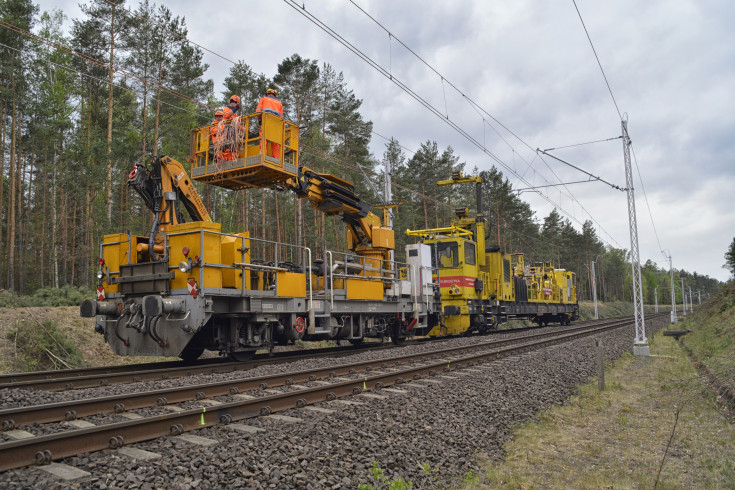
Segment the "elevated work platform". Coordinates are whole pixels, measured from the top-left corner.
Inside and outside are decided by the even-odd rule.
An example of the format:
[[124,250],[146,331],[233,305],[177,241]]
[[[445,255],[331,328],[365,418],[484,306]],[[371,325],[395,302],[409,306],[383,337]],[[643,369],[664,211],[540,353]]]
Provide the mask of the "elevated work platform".
[[260,188],[284,185],[288,179],[296,177],[298,166],[298,143],[299,133],[296,125],[271,114],[263,113],[237,117],[225,122],[197,128],[192,131],[192,167],[191,176],[194,180],[234,190],[246,188]]

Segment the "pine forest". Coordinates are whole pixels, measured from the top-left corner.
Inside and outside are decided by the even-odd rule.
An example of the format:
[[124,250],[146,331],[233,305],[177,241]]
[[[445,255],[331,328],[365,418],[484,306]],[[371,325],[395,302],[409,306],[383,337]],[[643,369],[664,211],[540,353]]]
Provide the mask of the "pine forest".
[[[590,267],[595,260],[598,299],[605,301],[631,301],[631,268],[628,251],[604,245],[590,220],[579,231],[555,209],[547,216],[537,216],[498,169],[480,170],[454,150],[436,141],[425,141],[415,154],[408,154],[395,134],[380,155],[371,154],[372,124],[360,112],[362,102],[338,68],[323,60],[305,59],[296,53],[278,63],[276,74],[256,74],[245,61],[239,61],[221,83],[208,78],[203,49],[188,41],[186,20],[166,8],[145,0],[135,7],[120,1],[88,0],[82,5],[83,19],[66,19],[61,11],[42,12],[31,0],[0,0],[0,242],[0,289],[24,296],[45,288],[93,288],[101,238],[108,233],[129,232],[146,235],[151,226],[151,215],[126,181],[134,164],[165,154],[185,163],[191,154],[191,129],[211,124],[214,110],[226,104],[231,94],[241,95],[244,114],[253,113],[259,97],[272,85],[277,87],[288,119],[300,126],[301,164],[351,180],[364,200],[376,205],[383,202],[385,162],[390,162],[393,199],[404,203],[393,211],[397,260],[402,260],[404,246],[411,241],[404,230],[448,226],[456,207],[474,208],[474,190],[463,186],[438,187],[433,184],[458,170],[483,177],[487,243],[507,252],[524,252],[528,261],[547,261],[577,273],[579,299],[592,299]],[[195,184],[214,220],[222,224],[222,232],[251,231],[251,235],[293,244],[301,241],[319,256],[325,250],[346,250],[345,226],[338,219],[327,218],[291,193],[274,190],[229,190]],[[653,305],[656,287],[660,304],[670,295],[670,273],[649,260],[642,266],[644,301]],[[694,288],[713,292],[720,286],[717,280],[682,270],[673,271],[676,285],[682,276]],[[61,24],[71,25],[68,36],[62,32]]]

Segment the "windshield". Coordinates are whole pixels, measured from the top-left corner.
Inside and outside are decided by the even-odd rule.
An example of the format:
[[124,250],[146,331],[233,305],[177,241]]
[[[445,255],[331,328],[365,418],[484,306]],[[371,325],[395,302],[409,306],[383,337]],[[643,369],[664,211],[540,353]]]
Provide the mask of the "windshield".
[[433,244],[434,252],[432,255],[432,261],[434,268],[438,259],[439,268],[450,268],[459,266],[459,248],[457,242],[442,242]]

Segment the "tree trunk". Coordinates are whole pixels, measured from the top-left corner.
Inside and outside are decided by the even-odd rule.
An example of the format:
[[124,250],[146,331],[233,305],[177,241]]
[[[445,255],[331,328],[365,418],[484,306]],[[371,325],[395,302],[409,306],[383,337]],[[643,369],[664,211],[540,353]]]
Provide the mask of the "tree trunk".
[[160,108],[161,89],[162,75],[162,62],[159,62],[158,77],[157,93],[156,100],[157,100],[156,107],[156,113],[154,127],[154,138],[152,152],[154,158],[157,157],[158,148],[159,130]]
[[145,164],[146,160],[146,122],[147,124],[146,115],[147,111],[148,73],[148,63],[146,63],[144,72],[143,95],[142,120],[141,141],[141,163]]
[[[261,232],[261,239],[267,239],[265,229],[266,231],[266,220],[265,197],[265,189],[261,189],[261,217],[262,221]],[[264,259],[266,255],[264,250]]]
[[[3,202],[4,180],[5,153],[6,121],[7,110],[5,102],[2,105],[2,117],[0,120],[0,146],[3,150],[0,153],[0,220],[3,216]],[[4,241],[3,232],[3,227],[0,225],[0,248],[6,249],[3,245]],[[4,254],[0,254],[0,269],[5,270],[7,269],[3,266],[4,258]],[[2,288],[5,281],[0,273],[0,288]]]
[[52,210],[52,235],[51,239],[53,268],[53,287],[58,288],[59,286],[59,275],[58,252],[57,242],[58,230],[58,222],[56,197],[57,187],[56,183],[57,173],[56,159],[54,156],[54,163],[52,166],[51,204]]
[[106,169],[107,197],[107,222],[111,224],[112,202],[112,139],[113,117],[113,105],[114,57],[114,40],[115,32],[114,28],[115,14],[115,6],[113,5],[111,13],[110,40],[109,78],[108,103],[107,138],[107,154],[108,160]]
[[425,187],[423,181],[422,184],[422,200],[424,215],[424,229],[428,229],[429,228],[428,223],[428,214],[426,202]]
[[[17,262],[18,276],[18,282],[17,291],[22,294],[24,291],[23,258],[23,226],[18,231],[18,225],[23,223],[24,212],[23,205],[23,188],[25,168],[23,164],[22,145],[18,145],[17,150],[16,162],[17,166],[16,171],[16,176],[18,181],[16,185],[16,213],[17,217],[16,232],[17,239],[16,247],[18,258]],[[18,115],[18,135],[22,138],[22,132],[21,128],[22,118],[22,110]]]
[[[90,272],[90,261],[92,260],[94,244],[94,229],[92,217],[92,203],[93,195],[89,188],[93,185],[90,183],[86,186],[85,203],[85,242],[86,250],[84,264],[84,285],[88,287],[88,283]],[[91,168],[92,163],[91,140],[91,125],[92,103],[92,79],[89,78],[87,110],[87,140],[86,144],[87,162],[87,168]]]
[[[45,287],[48,273],[46,269],[46,259],[48,252],[48,245],[44,239],[41,247],[40,262],[40,268],[42,272],[41,277],[41,288]],[[47,236],[48,194],[49,192],[43,192],[42,204],[41,205],[42,213],[41,234],[42,238]],[[47,175],[49,167],[48,162],[48,145],[44,144],[44,155],[43,159],[44,163],[44,168],[42,186],[43,189],[47,189]]]
[[275,215],[276,225],[276,242],[280,243],[276,247],[276,252],[278,257],[280,262],[284,260],[280,254],[285,251],[279,250],[281,241],[281,222],[280,218],[279,213],[278,199],[276,191],[273,192],[274,198]]
[[73,199],[72,206],[71,214],[72,218],[71,229],[71,252],[69,255],[71,259],[71,267],[69,283],[72,287],[75,286],[76,277],[77,247],[76,239],[77,237],[77,199]]
[[[58,190],[60,195],[59,200],[60,224],[58,234],[56,235],[60,242],[59,247],[61,250],[61,257],[68,257],[68,242],[67,244],[68,231],[67,193],[65,189],[62,185]],[[64,260],[62,264],[61,274],[62,281],[54,287],[59,287],[59,285],[68,275],[68,260]],[[58,156],[55,156],[54,160],[58,163]]]
[[438,228],[439,228],[439,215],[438,210],[439,204],[438,199],[435,199],[434,204],[435,204],[434,208],[435,212],[435,227]]
[[12,78],[12,92],[13,96],[12,107],[11,130],[11,145],[10,162],[9,185],[9,194],[8,199],[9,203],[8,232],[8,279],[7,283],[10,291],[15,291],[15,219],[16,221],[15,213],[16,175],[15,171],[16,165],[17,127],[17,110],[15,96],[15,78],[13,73]]
[[244,203],[244,231],[250,231],[249,218],[249,194],[247,190],[248,189],[243,189]]

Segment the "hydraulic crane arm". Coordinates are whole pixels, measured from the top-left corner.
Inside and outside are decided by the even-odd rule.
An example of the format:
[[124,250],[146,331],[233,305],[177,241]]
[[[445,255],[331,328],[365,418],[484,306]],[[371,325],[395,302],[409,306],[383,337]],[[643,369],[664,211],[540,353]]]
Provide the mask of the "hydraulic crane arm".
[[162,234],[167,233],[169,226],[185,222],[183,214],[178,208],[178,202],[182,203],[193,221],[201,221],[212,222],[208,212],[182,164],[168,156],[162,156],[156,158],[150,170],[140,163],[136,164],[128,179],[128,183],[142,198],[146,205],[153,213],[154,217],[149,238],[148,249],[153,259],[158,259],[160,254],[166,253],[162,243]]
[[143,164],[138,163],[130,174],[127,182],[143,199],[149,209],[155,213],[163,213],[160,223],[168,225],[184,222],[183,214],[176,207],[177,201],[182,203],[193,221],[211,221],[209,214],[182,164],[168,156],[157,157],[151,169],[147,169]]
[[387,230],[382,227],[381,219],[370,211],[370,205],[362,200],[355,191],[352,183],[333,175],[315,172],[305,167],[299,167],[296,179],[289,179],[286,185],[301,198],[307,199],[314,207],[329,216],[338,215],[347,226],[350,234],[350,249],[358,253],[373,252],[381,254],[393,249],[394,245],[392,239],[378,243],[374,240],[376,229],[382,230],[384,234],[392,234],[392,230]]

